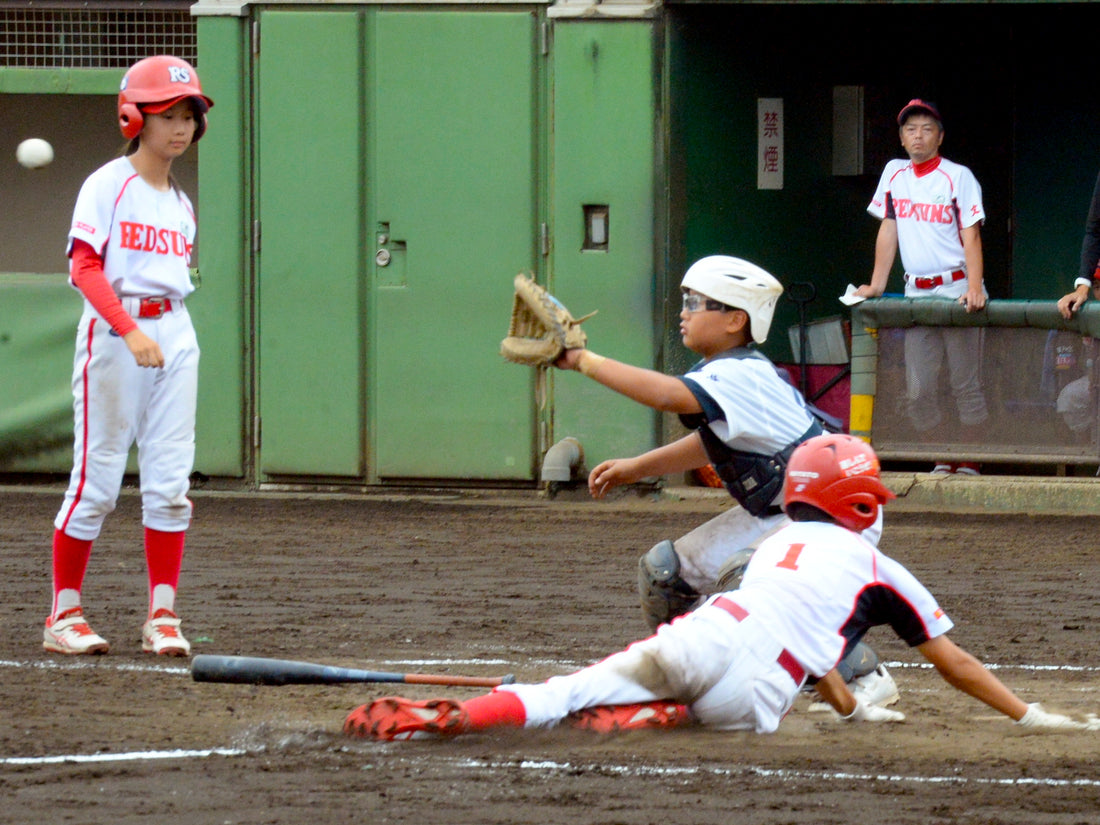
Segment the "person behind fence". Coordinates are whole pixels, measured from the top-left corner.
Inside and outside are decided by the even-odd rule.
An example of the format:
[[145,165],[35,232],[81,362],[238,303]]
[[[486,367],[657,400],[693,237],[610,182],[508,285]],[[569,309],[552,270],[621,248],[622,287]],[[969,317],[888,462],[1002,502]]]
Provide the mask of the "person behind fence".
[[1087,216],[1084,237],[1082,242],[1078,275],[1074,282],[1074,290],[1058,300],[1059,311],[1064,318],[1070,319],[1089,298],[1091,291],[1093,298],[1100,297],[1100,174],[1098,174]]
[[1084,442],[1091,438],[1097,421],[1097,399],[1092,377],[1096,364],[1098,339],[1063,330],[1050,330],[1046,337],[1040,386],[1042,399],[1051,404],[1076,440]]
[[[897,118],[901,143],[909,158],[888,161],[867,212],[880,220],[870,283],[859,286],[855,294],[866,299],[883,295],[896,255],[899,251],[905,271],[905,297],[951,299],[964,306],[968,313],[984,309],[988,298],[984,280],[980,229],[985,217],[980,186],[970,169],[945,158],[939,153],[945,135],[942,117],[934,104],[914,98],[901,109]],[[916,326],[906,330],[904,345],[908,416],[915,431],[931,437],[943,421],[939,388],[941,366],[946,362],[959,425],[947,427],[951,441],[980,442],[989,413],[980,380],[981,329],[977,328]],[[976,474],[981,470],[975,462],[937,461],[932,472]]]
[[[1085,230],[1082,242],[1078,275],[1074,282],[1074,289],[1060,298],[1057,305],[1062,317],[1070,320],[1090,298],[1100,299],[1100,174],[1098,174],[1086,219]],[[1089,363],[1084,375],[1063,387],[1056,401],[1056,409],[1070,429],[1078,436],[1088,437],[1097,414],[1097,405],[1091,379],[1092,364]],[[1087,344],[1092,345],[1092,339],[1086,339]]]

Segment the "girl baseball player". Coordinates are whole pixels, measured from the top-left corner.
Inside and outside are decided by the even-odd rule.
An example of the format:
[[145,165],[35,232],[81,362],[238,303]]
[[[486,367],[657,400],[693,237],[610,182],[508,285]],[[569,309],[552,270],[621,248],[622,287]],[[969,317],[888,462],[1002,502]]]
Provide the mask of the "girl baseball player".
[[93,543],[117,501],[131,444],[137,443],[149,592],[148,611],[142,631],[143,651],[185,657],[191,646],[181,632],[175,599],[192,505],[187,496],[193,457],[199,347],[183,298],[191,293],[190,260],[197,226],[192,204],[171,175],[171,164],[204,134],[212,100],[203,94],[195,68],[181,58],[159,55],[136,62],[123,76],[118,101],[119,126],[129,144],[124,154],[91,173],[79,191],[69,235],[70,281],[86,300],[78,328],[72,381],[75,425],[74,465],[64,501],[53,525],[53,603],[43,631],[46,651],[69,654],[106,654],[109,642],[93,631],[82,614],[81,591]]
[[809,674],[819,677],[817,690],[843,719],[853,721],[903,721],[904,715],[852,696],[834,667],[871,626],[887,625],[931,662],[948,683],[1030,729],[1100,729],[1100,720],[1078,721],[1023,702],[976,659],[946,638],[953,624],[930,593],[903,565],[885,555],[859,534],[876,520],[881,506],[895,496],[880,481],[878,459],[869,445],[849,435],[835,434],[813,437],[794,450],[787,465],[784,505],[793,522],[762,542],[750,562],[739,589],[710,597],[700,608],[658,628],[656,634],[582,670],[537,684],[508,685],[466,702],[385,697],[352,711],[344,724],[347,735],[388,740],[457,734],[503,726],[539,728],[567,721],[571,726],[606,733],[620,730],[675,727],[692,721],[720,730],[776,731]]

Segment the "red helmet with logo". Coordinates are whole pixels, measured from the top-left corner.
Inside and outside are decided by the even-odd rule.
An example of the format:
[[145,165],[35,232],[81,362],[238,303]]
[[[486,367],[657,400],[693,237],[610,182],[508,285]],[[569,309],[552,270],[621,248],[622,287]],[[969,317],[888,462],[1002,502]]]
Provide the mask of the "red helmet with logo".
[[125,138],[132,139],[139,135],[144,125],[144,113],[159,113],[165,111],[181,101],[189,99],[194,105],[197,123],[193,142],[197,142],[206,130],[206,113],[213,104],[212,100],[203,94],[197,72],[186,60],[166,55],[159,55],[140,60],[127,71],[122,80],[118,100],[118,113],[121,132]]
[[853,436],[842,434],[829,434],[808,439],[794,450],[787,465],[784,499],[786,507],[797,501],[811,505],[833,517],[840,524],[858,533],[876,522],[880,506],[896,497],[882,482],[878,458],[869,444]]

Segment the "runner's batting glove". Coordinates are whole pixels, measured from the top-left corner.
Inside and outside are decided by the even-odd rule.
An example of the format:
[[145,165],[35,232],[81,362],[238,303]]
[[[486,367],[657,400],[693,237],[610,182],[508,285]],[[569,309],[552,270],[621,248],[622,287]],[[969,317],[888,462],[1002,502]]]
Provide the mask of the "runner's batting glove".
[[856,707],[848,716],[837,716],[841,721],[850,722],[900,722],[905,720],[905,715],[901,712],[874,705],[869,705],[863,700],[857,698]]
[[1090,714],[1086,722],[1077,721],[1067,716],[1048,712],[1044,710],[1039,703],[1028,704],[1028,709],[1024,716],[1014,724],[1032,732],[1049,731],[1090,730],[1100,730],[1100,721],[1094,714]]

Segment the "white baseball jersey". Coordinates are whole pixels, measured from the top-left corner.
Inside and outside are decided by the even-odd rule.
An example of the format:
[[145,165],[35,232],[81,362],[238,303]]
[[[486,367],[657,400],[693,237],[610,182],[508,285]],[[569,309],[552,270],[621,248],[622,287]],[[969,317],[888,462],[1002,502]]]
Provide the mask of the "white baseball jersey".
[[[187,495],[193,465],[199,350],[193,325],[182,299],[193,290],[188,269],[197,224],[190,201],[181,190],[158,191],[140,178],[127,157],[112,160],[88,176],[78,196],[67,246],[79,238],[103,257],[105,277],[119,297],[133,296],[128,310],[143,333],[158,343],[165,359],[163,368],[140,368],[123,339],[112,329],[87,300],[78,327],[72,379],[74,402],[74,464],[65,496],[54,527],[77,539],[94,540],[100,533],[104,519],[115,507],[131,446],[137,442],[144,526],[166,532],[181,532],[189,527],[192,507]],[[141,318],[136,306],[139,297],[170,297],[172,307],[160,317]]]
[[699,402],[708,426],[729,448],[740,451],[770,455],[782,450],[805,434],[815,420],[797,389],[779,375],[771,362],[763,358],[716,357],[697,365],[681,378]]
[[858,638],[871,626],[888,624],[911,646],[945,634],[954,625],[927,590],[910,572],[855,533],[832,523],[793,523],[761,543],[738,590],[714,596],[698,609],[660,627],[655,634],[587,668],[534,685],[514,685],[497,688],[514,692],[525,705],[527,727],[548,726],[585,707],[665,700],[687,703],[698,722],[720,729],[773,732],[796,699],[806,673],[823,676],[836,665],[847,642]]
[[907,644],[915,646],[945,633],[954,626],[926,588],[902,565],[890,558],[858,534],[830,524],[818,522],[796,522],[761,543],[746,570],[740,589],[728,595],[750,613],[768,622],[777,640],[813,675],[820,677],[836,666],[848,641],[858,640],[869,627],[888,623]]
[[[906,274],[914,276],[934,275],[964,268],[965,259],[960,230],[984,221],[985,215],[980,186],[969,168],[937,156],[938,163],[921,164],[920,173],[910,160],[892,159],[885,168],[867,212],[880,219],[889,218],[897,221],[899,251]],[[966,292],[966,282],[961,280],[962,293]]]
[[126,156],[107,163],[87,178],[78,195],[69,236],[69,251],[74,240],[86,241],[104,260],[104,271],[108,282],[118,296],[150,296],[184,298],[193,291],[189,269],[196,228],[195,214],[189,198],[180,190],[157,191],[140,177]]
[[[771,362],[762,357],[733,357],[719,356],[696,365],[681,378],[702,407],[702,415],[681,417],[687,427],[706,426],[731,449],[771,456],[781,451],[806,434],[815,420],[797,389],[780,376]],[[740,507],[734,507],[673,542],[681,565],[680,576],[699,593],[712,593],[724,563],[737,551],[756,546],[761,538],[787,524],[786,516],[780,513],[755,516]],[[881,531],[880,524],[876,529],[875,539]],[[781,494],[781,488],[776,495],[776,504]]]

